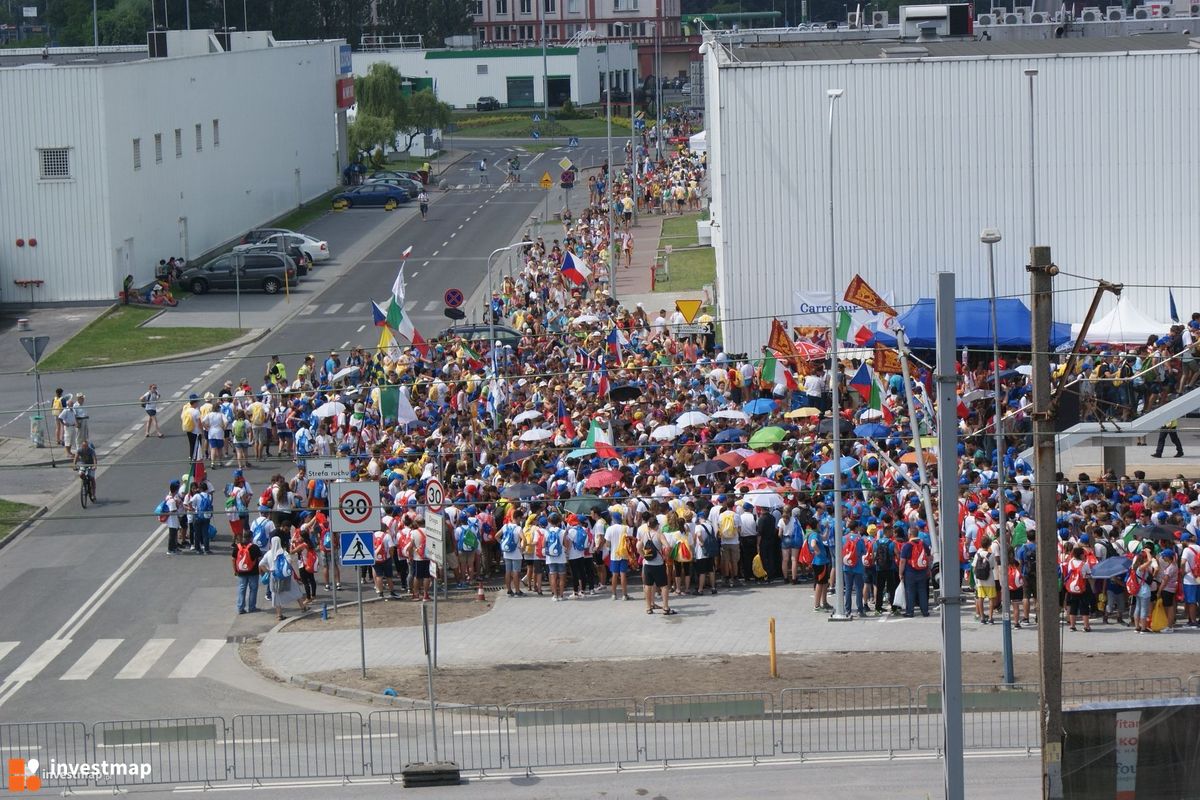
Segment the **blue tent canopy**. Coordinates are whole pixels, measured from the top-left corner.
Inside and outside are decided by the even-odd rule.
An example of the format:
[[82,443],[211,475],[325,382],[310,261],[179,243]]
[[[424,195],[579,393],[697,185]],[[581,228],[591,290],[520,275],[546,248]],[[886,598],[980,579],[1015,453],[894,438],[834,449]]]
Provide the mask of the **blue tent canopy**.
[[[990,347],[992,343],[991,328],[991,300],[987,298],[961,298],[956,301],[956,347]],[[1003,298],[996,301],[998,343],[1000,347],[1029,347],[1031,343],[1031,313],[1021,300],[1013,298]],[[936,322],[935,301],[930,298],[920,298],[916,304],[897,319],[907,333],[910,348],[917,349],[934,349],[936,345]],[[1051,326],[1051,346],[1056,347],[1071,338],[1069,324],[1056,322]],[[869,344],[879,343],[895,347],[895,337],[880,330]]]

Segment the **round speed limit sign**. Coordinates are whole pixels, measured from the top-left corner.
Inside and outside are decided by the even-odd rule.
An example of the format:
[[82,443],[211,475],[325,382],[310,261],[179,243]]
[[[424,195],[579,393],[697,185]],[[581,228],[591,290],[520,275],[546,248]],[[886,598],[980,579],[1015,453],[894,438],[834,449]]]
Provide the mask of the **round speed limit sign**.
[[428,510],[435,512],[441,512],[445,499],[445,490],[441,482],[437,479],[431,479],[426,483],[425,498],[425,504]]
[[332,485],[337,496],[332,498],[333,502],[332,507],[334,511],[332,530],[337,531],[353,531],[363,529],[364,524],[368,529],[376,523],[368,523],[371,517],[373,505],[370,495],[364,490],[353,485],[336,483]]

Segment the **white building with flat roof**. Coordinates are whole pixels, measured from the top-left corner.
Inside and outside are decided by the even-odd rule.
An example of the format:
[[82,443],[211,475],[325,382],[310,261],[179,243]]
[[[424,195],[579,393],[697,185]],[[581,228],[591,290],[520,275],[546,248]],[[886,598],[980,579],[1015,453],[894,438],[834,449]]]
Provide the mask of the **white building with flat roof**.
[[174,255],[192,259],[246,230],[282,214],[335,186],[339,176],[335,83],[339,66],[339,42],[279,43],[266,34],[236,34],[232,44],[208,31],[165,31],[170,57],[149,58],[146,48],[115,48],[39,51],[0,51],[0,140],[6,144],[0,151],[0,302],[29,302],[31,295],[13,282],[41,280],[31,296],[34,302],[94,301],[115,298],[127,273],[141,285],[152,280],[157,261]]
[[[706,37],[705,98],[719,314],[729,350],[757,352],[768,334],[771,316],[796,319],[796,293],[842,292],[855,273],[892,298],[898,309],[935,294],[935,271],[954,270],[959,297],[989,296],[986,247],[978,241],[982,228],[998,228],[1004,238],[995,247],[998,294],[1028,297],[1029,279],[1025,266],[1035,233],[1062,271],[1126,284],[1125,296],[1153,318],[1166,319],[1170,286],[1182,314],[1200,308],[1200,228],[1195,221],[1200,202],[1200,152],[1191,142],[1200,125],[1200,44],[1185,33],[1029,40],[843,41],[800,43],[755,32],[744,36]],[[1096,283],[1064,274],[1055,279],[1055,319],[1070,322],[1082,319]],[[833,169],[835,280],[830,277],[829,195],[831,182],[829,149],[830,89],[844,89],[833,110]],[[1031,187],[1029,169],[1031,123],[1037,171]],[[1031,119],[1029,69],[1035,70]]]

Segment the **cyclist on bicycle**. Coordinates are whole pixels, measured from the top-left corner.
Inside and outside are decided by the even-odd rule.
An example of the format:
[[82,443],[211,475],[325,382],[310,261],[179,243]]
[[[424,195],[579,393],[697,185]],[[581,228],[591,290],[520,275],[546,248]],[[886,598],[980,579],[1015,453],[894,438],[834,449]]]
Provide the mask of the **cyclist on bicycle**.
[[97,461],[96,451],[89,441],[85,439],[80,441],[76,450],[74,464],[78,472],[82,475],[86,475],[89,481],[89,493],[94,501],[96,492],[96,486],[95,473]]

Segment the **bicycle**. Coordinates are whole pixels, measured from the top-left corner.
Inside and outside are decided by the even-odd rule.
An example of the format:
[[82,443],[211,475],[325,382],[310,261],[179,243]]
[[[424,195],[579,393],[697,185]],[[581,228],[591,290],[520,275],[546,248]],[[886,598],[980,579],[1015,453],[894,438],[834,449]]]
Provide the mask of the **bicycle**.
[[96,500],[96,483],[92,468],[87,466],[78,468],[78,473],[81,481],[80,490],[80,499],[81,507],[86,509],[89,500],[94,504]]

